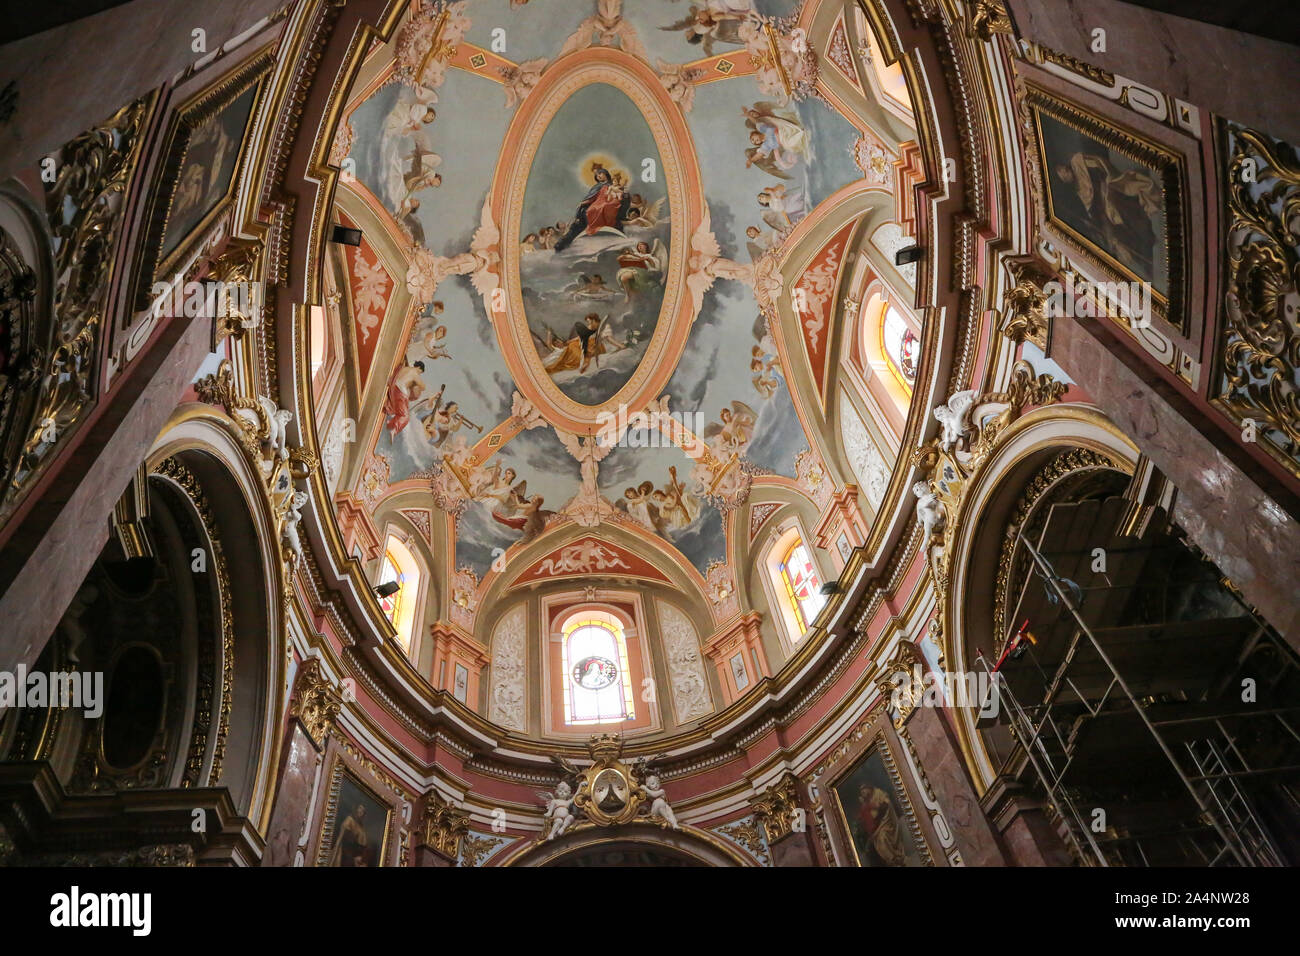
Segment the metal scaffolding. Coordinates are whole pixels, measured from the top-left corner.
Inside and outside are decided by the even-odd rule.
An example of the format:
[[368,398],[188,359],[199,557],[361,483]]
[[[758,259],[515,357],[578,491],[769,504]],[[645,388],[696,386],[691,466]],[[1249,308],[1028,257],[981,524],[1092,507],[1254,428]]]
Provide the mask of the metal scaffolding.
[[[1268,627],[1249,615],[1203,620],[1163,620],[1152,624],[1099,626],[1084,615],[1085,589],[1060,575],[1040,549],[1022,536],[1049,605],[1056,605],[1057,617],[1041,633],[991,665],[981,652],[976,658],[988,673],[1001,717],[984,718],[983,727],[1004,719],[1024,756],[1064,824],[1062,834],[1085,865],[1150,864],[1153,849],[1207,865],[1285,865],[1286,859],[1256,807],[1250,788],[1264,778],[1300,773],[1300,706],[1261,706],[1244,694],[1238,703],[1228,689],[1262,641],[1276,643],[1280,665],[1296,671],[1295,658]],[[1160,780],[1165,765],[1171,773],[1169,798],[1148,808],[1121,801],[1089,801],[1100,781],[1132,781],[1134,790]],[[1278,759],[1270,762],[1247,742],[1282,741],[1271,749]],[[1108,580],[1097,591],[1119,588]]]

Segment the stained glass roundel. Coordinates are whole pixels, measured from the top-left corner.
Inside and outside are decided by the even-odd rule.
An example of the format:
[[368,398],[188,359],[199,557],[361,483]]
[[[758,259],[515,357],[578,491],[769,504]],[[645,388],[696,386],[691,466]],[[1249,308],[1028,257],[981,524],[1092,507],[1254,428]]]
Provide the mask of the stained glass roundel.
[[604,657],[594,655],[583,658],[574,665],[572,675],[574,682],[585,689],[594,690],[602,689],[614,683],[618,677],[618,667],[614,662]]

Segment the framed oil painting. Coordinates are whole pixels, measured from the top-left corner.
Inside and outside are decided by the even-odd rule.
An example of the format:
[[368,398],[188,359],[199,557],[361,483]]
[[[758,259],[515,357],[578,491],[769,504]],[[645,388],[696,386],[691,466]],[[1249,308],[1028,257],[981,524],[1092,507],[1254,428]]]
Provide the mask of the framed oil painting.
[[338,867],[372,867],[383,866],[393,809],[355,777],[340,760],[335,764],[317,860],[317,866]]
[[886,761],[886,752],[882,741],[877,741],[861,759],[831,785],[843,835],[857,865],[867,867],[924,866],[923,851],[918,846],[918,835],[913,828],[911,809]]
[[1154,311],[1181,328],[1184,275],[1183,159],[1178,153],[1033,86],[1026,97],[1038,138],[1038,157],[1042,175],[1045,222],[1064,239],[1081,250],[1115,281],[1145,283],[1150,289]]
[[[188,100],[177,109],[148,222],[143,276],[158,278],[172,271],[194,244],[227,209],[234,196],[238,173],[246,158],[256,107],[273,60],[271,48],[266,48],[215,85]],[[138,295],[146,299],[152,279],[142,282]]]

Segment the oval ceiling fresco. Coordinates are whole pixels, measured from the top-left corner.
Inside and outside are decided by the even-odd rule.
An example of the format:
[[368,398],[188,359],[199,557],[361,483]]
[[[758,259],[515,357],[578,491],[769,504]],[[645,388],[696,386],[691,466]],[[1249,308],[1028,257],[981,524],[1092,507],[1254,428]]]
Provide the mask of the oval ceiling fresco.
[[671,206],[662,178],[663,162],[648,124],[627,94],[605,82],[584,86],[567,99],[549,122],[532,163],[525,192],[521,225],[520,285],[528,327],[545,371],[563,394],[585,405],[601,405],[619,392],[642,361],[659,320],[669,259]]
[[508,363],[522,392],[575,426],[587,431],[599,409],[622,403],[638,408],[664,385],[685,342],[691,322],[690,297],[682,294],[686,239],[700,219],[703,202],[689,134],[655,74],[619,50],[585,50],[550,71],[518,113],[507,136],[493,190],[504,235],[503,283],[508,293],[506,308],[491,310]]

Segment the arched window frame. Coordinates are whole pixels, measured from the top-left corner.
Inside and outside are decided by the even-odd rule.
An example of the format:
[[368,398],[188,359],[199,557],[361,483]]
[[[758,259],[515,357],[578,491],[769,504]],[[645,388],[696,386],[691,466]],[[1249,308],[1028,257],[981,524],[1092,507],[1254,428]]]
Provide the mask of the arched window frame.
[[[796,516],[792,515],[777,526],[760,556],[760,576],[785,649],[788,653],[792,653],[806,636],[826,600],[819,592],[820,587],[827,579],[817,552]],[[816,577],[812,599],[804,602],[794,601],[788,575],[784,567],[792,550],[800,546],[804,548]]]
[[860,64],[878,103],[901,119],[910,127],[915,128],[915,121],[910,96],[900,60],[887,65],[873,30],[861,11],[855,8],[854,25],[856,33],[868,50],[868,57],[858,57],[870,61]]
[[[542,731],[544,735],[562,738],[584,738],[601,730],[618,731],[626,736],[652,732],[662,728],[658,696],[645,694],[646,683],[654,673],[642,597],[638,592],[603,591],[595,600],[583,592],[560,592],[542,597],[540,604],[542,625]],[[576,620],[587,620],[600,613],[609,615],[621,628],[627,659],[627,669],[623,670],[620,660],[620,678],[627,673],[633,698],[632,717],[603,723],[566,724],[564,712],[564,681],[570,678],[567,665],[565,628]]]
[[[568,727],[626,722],[636,719],[636,700],[633,691],[627,643],[622,623],[617,616],[598,609],[584,609],[567,616],[562,627],[561,661],[564,725]],[[617,694],[604,694],[617,700],[620,705],[603,711],[599,699],[603,691],[588,691],[575,682],[574,669],[580,661],[581,648],[575,648],[575,642],[593,632],[606,634],[618,672],[616,678],[603,692],[617,688]],[[578,712],[589,709],[581,703],[584,698],[589,702],[596,704],[596,717],[586,716]],[[607,650],[603,656],[608,657],[611,652]]]
[[[411,537],[398,528],[390,527],[386,533],[376,572],[375,585],[380,585],[392,579],[389,569],[390,564],[396,569],[403,587],[394,597],[392,613],[385,611],[397,634],[397,642],[409,659],[414,662],[418,660],[423,629],[422,625],[429,575]],[[382,610],[389,601],[378,598]]]
[[[910,395],[915,385],[917,356],[916,352],[919,347],[919,338],[904,313],[898,309],[894,303],[886,300],[880,319],[879,328],[881,350],[891,372],[897,380]],[[908,344],[911,344],[912,364],[910,377],[907,368]],[[897,335],[897,353],[891,342]]]
[[856,346],[862,357],[865,384],[871,400],[883,408],[895,434],[901,434],[901,426],[911,402],[913,383],[908,381],[888,353],[885,340],[885,323],[887,315],[891,309],[919,341],[919,326],[910,312],[886,284],[877,277],[873,277],[863,290],[856,328],[857,341]]

